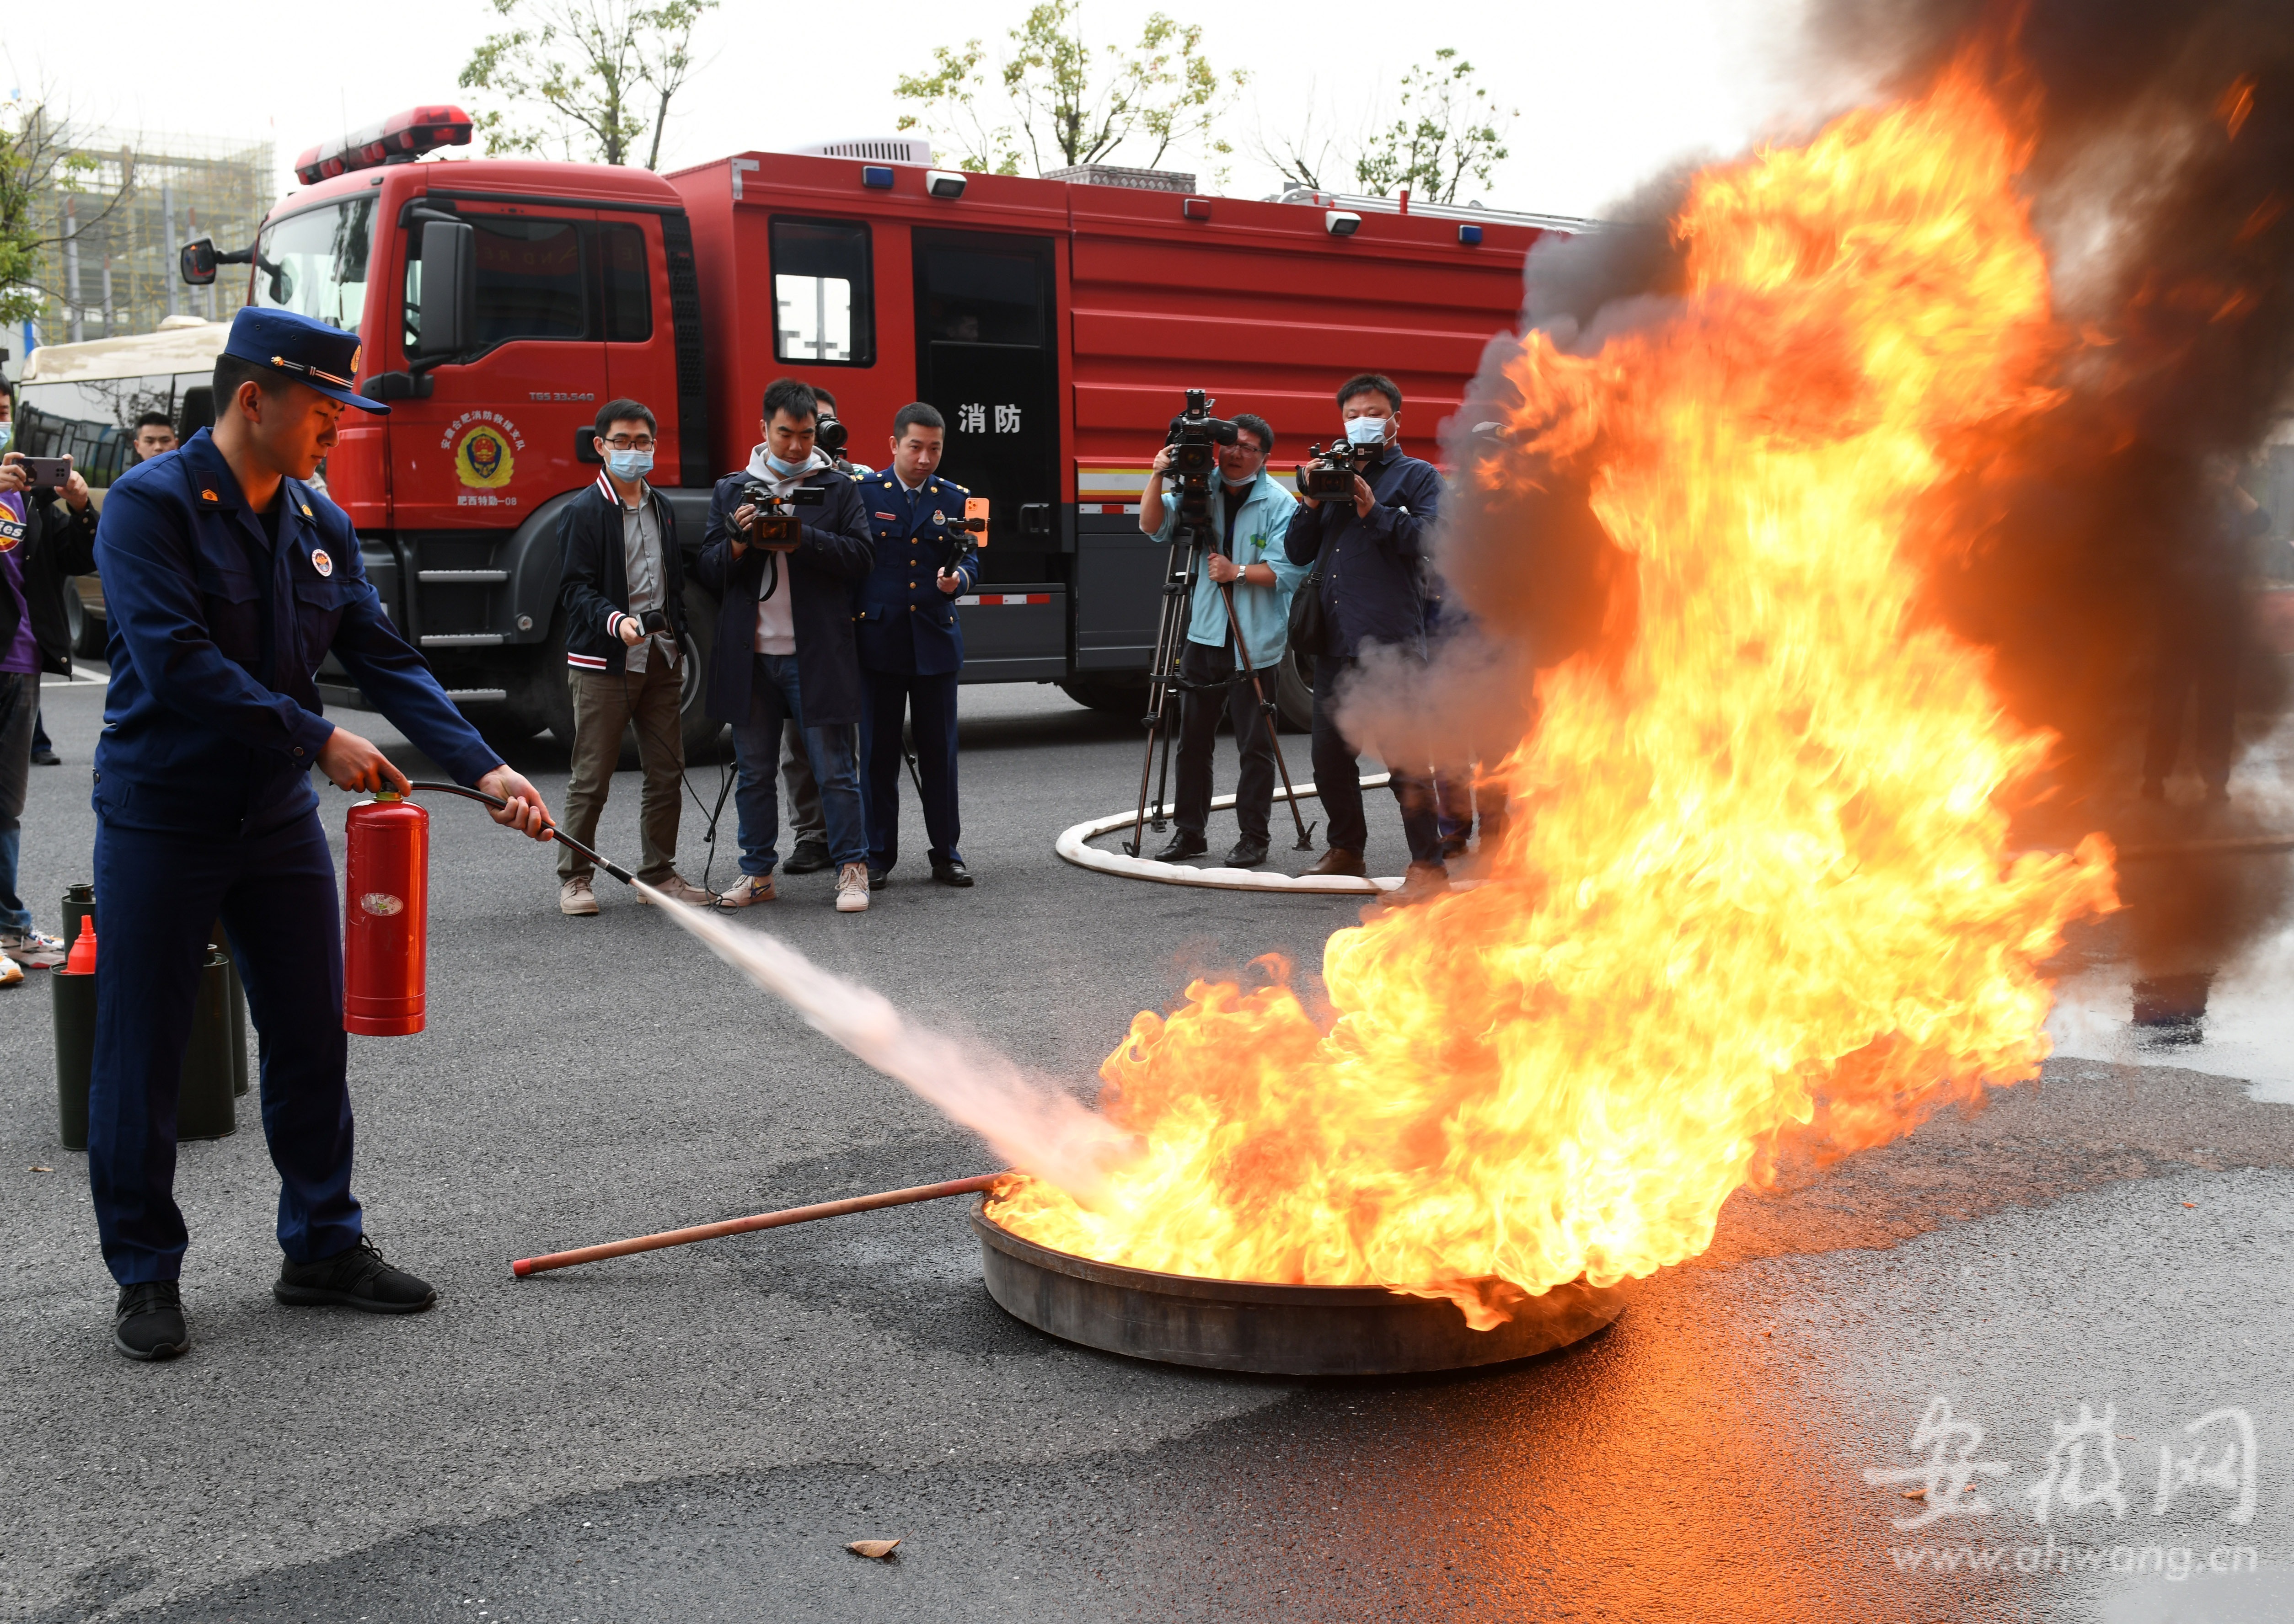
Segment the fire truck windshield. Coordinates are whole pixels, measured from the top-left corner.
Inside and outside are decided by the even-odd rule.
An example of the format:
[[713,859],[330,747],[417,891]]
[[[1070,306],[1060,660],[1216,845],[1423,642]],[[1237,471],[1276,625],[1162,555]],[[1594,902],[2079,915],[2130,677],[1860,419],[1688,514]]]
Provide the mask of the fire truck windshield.
[[254,300],[258,305],[289,309],[349,331],[358,328],[366,296],[372,197],[363,197],[288,215],[266,225],[257,240]]

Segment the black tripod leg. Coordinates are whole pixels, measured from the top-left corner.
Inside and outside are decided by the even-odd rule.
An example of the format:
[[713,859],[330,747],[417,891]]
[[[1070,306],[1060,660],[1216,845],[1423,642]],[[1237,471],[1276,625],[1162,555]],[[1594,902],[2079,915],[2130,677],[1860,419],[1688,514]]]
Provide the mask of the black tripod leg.
[[[1134,836],[1125,848],[1132,857],[1143,856],[1143,834],[1150,823],[1149,792],[1155,776],[1158,735],[1163,745],[1163,786],[1167,789],[1171,739],[1170,709],[1175,698],[1177,676],[1177,642],[1184,634],[1185,608],[1191,598],[1196,550],[1192,532],[1184,526],[1175,531],[1167,572],[1161,615],[1151,671],[1150,708],[1143,721],[1148,730]],[[1167,826],[1161,790],[1157,791],[1151,826],[1159,832]],[[1188,564],[1184,571],[1178,566],[1179,548],[1188,548]]]

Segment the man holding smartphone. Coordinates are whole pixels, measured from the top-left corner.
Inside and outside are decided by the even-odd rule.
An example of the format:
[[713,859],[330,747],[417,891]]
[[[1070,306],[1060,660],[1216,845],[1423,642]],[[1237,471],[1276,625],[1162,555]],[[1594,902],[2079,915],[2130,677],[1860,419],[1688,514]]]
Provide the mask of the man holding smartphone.
[[67,945],[37,930],[19,889],[20,821],[25,802],[44,670],[69,676],[69,652],[61,594],[69,577],[93,572],[96,516],[86,484],[69,459],[28,459],[12,451],[0,457],[0,986],[20,979],[21,968],[53,969],[63,962]]
[[[627,729],[635,727],[643,775],[640,805],[641,880],[677,902],[706,907],[715,897],[684,880],[674,866],[683,785],[681,639],[686,628],[674,512],[647,480],[655,457],[656,422],[649,409],[635,400],[617,399],[599,408],[591,442],[604,467],[595,483],[566,508],[560,523],[560,600],[565,628],[569,686],[574,719],[565,827],[584,847],[592,843]],[[560,913],[570,917],[597,916],[593,865],[571,846],[560,845]]]

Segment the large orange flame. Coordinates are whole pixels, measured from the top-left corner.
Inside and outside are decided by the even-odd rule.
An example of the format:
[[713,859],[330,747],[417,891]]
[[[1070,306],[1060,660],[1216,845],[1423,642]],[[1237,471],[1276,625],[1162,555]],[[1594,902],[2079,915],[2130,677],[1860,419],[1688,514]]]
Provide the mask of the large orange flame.
[[2036,1073],[2051,993],[2038,970],[2071,918],[2116,906],[2108,844],[2090,835],[2074,857],[2009,854],[2003,801],[2041,767],[2051,741],[2013,722],[1987,683],[1983,656],[1915,613],[1932,539],[1914,524],[1916,499],[1953,473],[1954,449],[2054,403],[2039,383],[2061,350],[2044,258],[2014,184],[2023,143],[1973,73],[1958,72],[1918,102],[1842,117],[1803,148],[1768,150],[1701,175],[1674,227],[1687,248],[1689,295],[1674,313],[1578,357],[1533,334],[1513,368],[1521,455],[1475,475],[1519,479],[1542,462],[1590,479],[1595,515],[1633,564],[1631,617],[1606,649],[1540,673],[1541,722],[1500,768],[1521,808],[1485,883],[1336,934],[1324,956],[1334,1025],[1323,1032],[1289,987],[1196,984],[1171,1018],[1143,1012],[1103,1068],[1109,1113],[1142,1136],[1143,1152],[1087,1210],[1043,1181],[1021,1181],[996,1206],[1000,1222],[1051,1246],[1137,1267],[1231,1279],[1386,1287],[1452,1297],[1480,1327],[1559,1281],[1640,1277],[1705,1249],[1722,1204],[1785,1135],[1815,1130],[1839,1149],[1880,1143],[1945,1102]]

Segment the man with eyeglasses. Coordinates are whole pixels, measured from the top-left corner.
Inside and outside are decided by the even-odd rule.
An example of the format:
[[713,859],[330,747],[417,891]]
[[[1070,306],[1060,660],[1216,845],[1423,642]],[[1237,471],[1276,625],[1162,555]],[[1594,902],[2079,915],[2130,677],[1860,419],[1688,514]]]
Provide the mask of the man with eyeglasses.
[[[656,419],[643,403],[622,398],[600,407],[593,441],[605,466],[595,483],[570,504],[560,524],[561,585],[574,728],[564,827],[584,846],[592,844],[627,727],[636,727],[643,776],[640,809],[641,881],[677,901],[704,907],[716,901],[712,893],[687,882],[674,869],[685,761],[680,725],[682,639],[687,630],[673,512],[646,479],[655,452]],[[578,918],[598,914],[591,864],[569,845],[559,845],[560,913]]]

